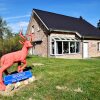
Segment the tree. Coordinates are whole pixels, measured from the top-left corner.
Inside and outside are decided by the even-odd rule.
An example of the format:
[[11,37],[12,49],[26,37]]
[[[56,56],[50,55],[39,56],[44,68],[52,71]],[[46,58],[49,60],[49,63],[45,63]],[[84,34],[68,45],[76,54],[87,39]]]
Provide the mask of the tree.
[[97,24],[97,28],[100,29],[100,19],[99,22]]
[[0,57],[5,54],[8,53],[19,50],[20,48],[21,50],[21,45],[19,43],[19,35],[17,34],[12,33],[11,30],[7,25],[6,21],[4,20],[0,17]]
[[6,30],[7,32],[8,29],[7,24],[5,20],[3,20],[0,16],[0,38],[3,39],[3,36]]

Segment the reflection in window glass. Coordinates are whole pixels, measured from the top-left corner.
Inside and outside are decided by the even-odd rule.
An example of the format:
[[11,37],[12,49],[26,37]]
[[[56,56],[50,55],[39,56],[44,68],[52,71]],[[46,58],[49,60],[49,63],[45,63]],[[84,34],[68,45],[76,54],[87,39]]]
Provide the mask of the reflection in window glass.
[[[52,40],[51,45],[52,45],[51,48],[51,53],[54,54],[66,54],[79,53],[80,51],[80,42],[74,41],[58,41]],[[100,43],[98,44],[99,46],[100,48]],[[53,44],[57,43],[56,44],[56,45]]]
[[79,49],[80,45],[79,42],[76,42],[76,53],[79,53],[80,47]]
[[57,42],[56,51],[57,54],[62,54],[62,43],[63,42],[59,41]]
[[52,42],[52,54],[54,54],[54,42]]
[[70,42],[70,53],[75,53],[75,42]]
[[65,53],[69,53],[69,42],[63,42],[63,51],[64,55]]

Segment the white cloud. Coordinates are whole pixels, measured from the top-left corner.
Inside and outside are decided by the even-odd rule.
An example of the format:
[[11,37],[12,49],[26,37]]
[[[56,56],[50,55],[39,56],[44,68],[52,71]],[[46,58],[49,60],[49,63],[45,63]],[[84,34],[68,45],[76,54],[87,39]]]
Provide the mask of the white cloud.
[[[7,25],[10,26],[13,32],[19,32],[19,31],[22,28],[24,33],[25,33],[29,22],[26,21],[19,21],[22,17],[23,19],[27,17],[30,17],[31,14],[28,13],[28,14],[25,15],[22,15],[22,16],[13,16],[13,17],[7,17],[3,19],[7,20],[8,22],[12,22]],[[13,22],[11,20],[14,20],[15,22]],[[16,22],[17,21],[17,22]]]
[[25,15],[20,16],[8,17],[4,18],[5,20],[18,19],[28,17],[31,15],[27,14]]
[[22,22],[17,23],[20,25],[18,26],[25,27],[28,25],[28,24],[29,23],[24,21]]
[[28,22],[24,21],[22,22],[14,23],[8,24],[11,28],[13,33],[14,32],[19,32],[22,27],[24,33],[25,33],[28,25]]

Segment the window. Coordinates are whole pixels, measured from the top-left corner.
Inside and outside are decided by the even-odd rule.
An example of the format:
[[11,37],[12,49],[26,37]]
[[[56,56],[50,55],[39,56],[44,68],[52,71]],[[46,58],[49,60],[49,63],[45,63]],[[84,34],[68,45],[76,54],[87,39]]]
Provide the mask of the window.
[[52,42],[52,50],[51,51],[53,55],[54,53],[54,42]]
[[41,29],[40,28],[40,26],[38,26],[37,31],[38,33]]
[[69,42],[64,41],[63,44],[63,54],[69,53]]
[[41,31],[41,28],[43,28],[43,26],[39,21],[38,23],[37,32]]
[[97,48],[98,46],[97,50],[100,51],[100,43],[99,41],[97,45],[98,45]]
[[80,49],[80,43],[78,42],[76,42],[76,53],[79,53]]
[[58,54],[62,54],[62,43],[63,42],[59,41],[55,43],[57,44],[56,48],[56,53]]
[[70,42],[70,53],[75,53],[75,42]]
[[[54,54],[68,54],[79,53],[80,51],[80,42],[74,41],[61,41],[55,40],[57,41],[53,40],[51,43],[51,53]],[[100,44],[99,42],[99,46],[100,48]]]
[[34,29],[34,24],[32,27],[32,32],[33,34],[35,30]]

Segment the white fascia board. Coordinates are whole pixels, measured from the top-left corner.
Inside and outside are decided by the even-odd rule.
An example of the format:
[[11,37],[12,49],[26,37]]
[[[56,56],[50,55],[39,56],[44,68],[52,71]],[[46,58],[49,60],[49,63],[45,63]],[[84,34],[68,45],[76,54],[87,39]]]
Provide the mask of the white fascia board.
[[43,24],[46,28],[48,31],[49,29],[45,23],[43,21],[34,10],[33,11]]

